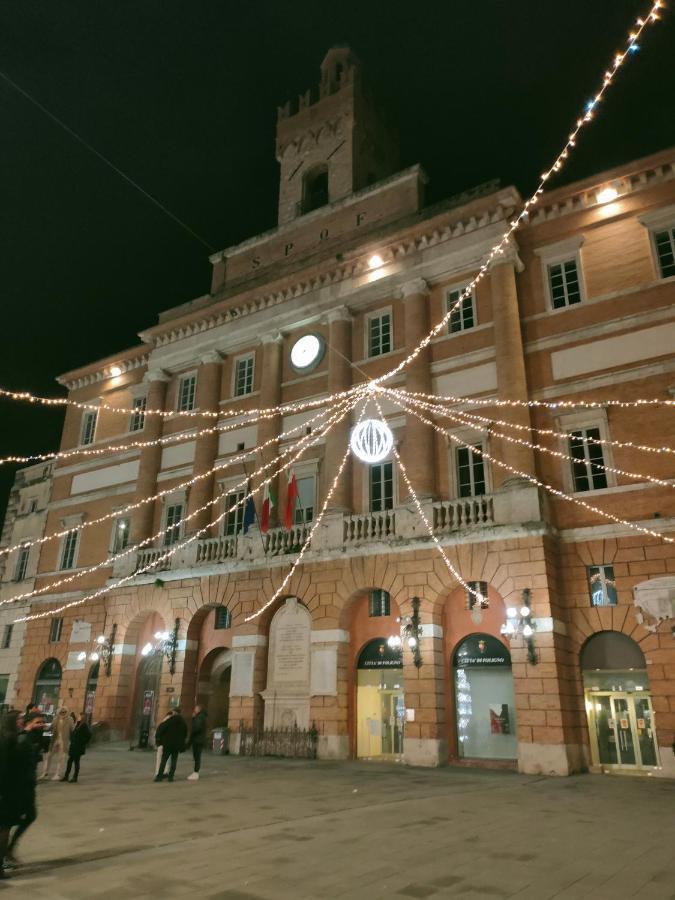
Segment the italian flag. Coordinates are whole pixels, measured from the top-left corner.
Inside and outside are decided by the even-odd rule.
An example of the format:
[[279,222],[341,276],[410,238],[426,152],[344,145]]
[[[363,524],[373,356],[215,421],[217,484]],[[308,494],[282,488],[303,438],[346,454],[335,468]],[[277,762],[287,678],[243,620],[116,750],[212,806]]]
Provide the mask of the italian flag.
[[287,501],[285,511],[284,524],[286,529],[291,529],[293,525],[294,513],[299,494],[295,474],[293,474],[288,486]]
[[276,507],[276,498],[273,490],[270,484],[267,492],[267,496],[263,503],[260,522],[260,529],[263,534],[267,533],[269,529],[271,508]]

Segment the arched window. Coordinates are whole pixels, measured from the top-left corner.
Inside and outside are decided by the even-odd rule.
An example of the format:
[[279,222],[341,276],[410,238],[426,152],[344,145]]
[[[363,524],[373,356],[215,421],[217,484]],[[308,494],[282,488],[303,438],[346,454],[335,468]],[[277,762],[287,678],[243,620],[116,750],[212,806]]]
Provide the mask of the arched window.
[[303,193],[302,212],[306,213],[323,206],[328,203],[328,169],[326,165],[323,165],[312,168],[304,177],[303,184]]
[[59,700],[61,684],[62,670],[60,662],[53,657],[45,661],[39,669],[35,684],[34,702],[44,714],[54,715]]

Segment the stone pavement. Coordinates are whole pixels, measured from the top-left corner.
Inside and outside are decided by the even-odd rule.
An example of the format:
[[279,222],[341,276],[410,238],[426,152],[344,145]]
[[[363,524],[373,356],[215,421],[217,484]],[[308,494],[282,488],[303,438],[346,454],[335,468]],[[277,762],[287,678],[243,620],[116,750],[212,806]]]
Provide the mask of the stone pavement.
[[107,746],[94,748],[84,757],[80,784],[45,783],[38,787],[39,818],[22,843],[23,871],[0,885],[0,892],[37,900],[125,900],[131,898],[199,898],[203,900],[263,900],[315,898],[366,900],[420,898],[603,900],[675,900],[675,782],[650,778],[583,776],[562,779],[522,776],[511,773],[450,768],[429,770],[374,763],[341,763],[206,757],[200,782],[186,782],[189,754],[179,758],[180,779],[172,784],[151,782],[154,754]]

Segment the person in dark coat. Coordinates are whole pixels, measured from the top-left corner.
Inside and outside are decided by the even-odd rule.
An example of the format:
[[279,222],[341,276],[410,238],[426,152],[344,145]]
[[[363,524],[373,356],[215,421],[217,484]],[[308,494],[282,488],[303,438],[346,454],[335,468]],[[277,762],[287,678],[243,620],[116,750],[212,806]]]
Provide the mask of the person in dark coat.
[[184,751],[188,730],[185,722],[178,710],[174,710],[172,716],[160,723],[156,731],[155,738],[156,744],[162,746],[162,755],[159,770],[154,780],[158,783],[166,778],[165,771],[166,764],[170,759],[170,767],[167,781],[173,782],[179,753]]
[[194,764],[194,771],[188,776],[188,780],[195,781],[199,779],[199,773],[201,765],[201,758],[204,747],[207,741],[207,713],[198,703],[194,708],[191,725],[190,736],[186,745],[192,749]]
[[[17,732],[16,717],[12,715],[5,724],[0,742],[0,877],[4,877],[5,867],[17,866],[14,850],[19,839],[37,818],[36,797],[36,772],[40,754],[32,733],[41,730],[45,724],[40,714],[31,714],[25,717],[23,731]],[[14,831],[9,840],[12,827]]]
[[87,745],[91,738],[91,731],[86,721],[85,713],[81,712],[78,717],[70,737],[68,761],[64,776],[60,781],[68,782],[72,766],[74,766],[74,774],[70,782],[77,783],[80,770],[80,759],[85,754]]

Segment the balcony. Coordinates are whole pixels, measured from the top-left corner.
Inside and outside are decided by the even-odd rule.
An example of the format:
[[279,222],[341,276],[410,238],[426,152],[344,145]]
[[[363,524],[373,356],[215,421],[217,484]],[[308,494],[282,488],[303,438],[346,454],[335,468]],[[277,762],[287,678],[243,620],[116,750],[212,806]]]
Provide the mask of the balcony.
[[[146,548],[114,562],[113,577],[132,574],[147,567],[149,572],[209,567],[247,562],[261,564],[264,560],[297,554],[309,536],[313,523],[297,524],[290,529],[276,527],[263,534],[254,526],[245,534],[199,539],[177,550],[169,560],[153,565],[166,548]],[[490,539],[495,531],[506,526],[530,526],[544,519],[544,509],[536,488],[528,485],[511,485],[489,495],[454,500],[422,501],[423,513],[441,542],[450,542],[454,539]],[[390,546],[414,546],[430,540],[427,528],[413,503],[408,503],[387,511],[349,514],[327,514],[315,531],[306,553],[309,560],[320,553],[340,553],[363,552],[363,548],[372,547],[372,552],[380,552]]]

